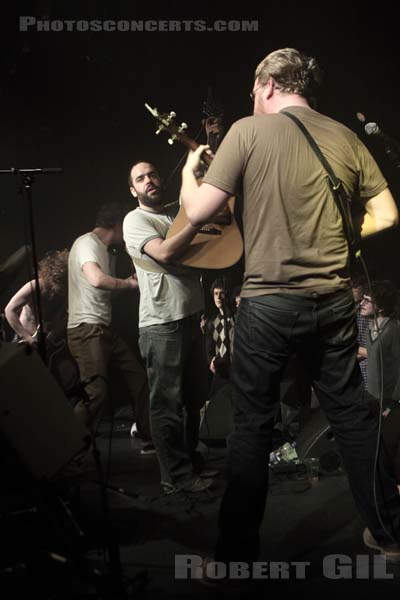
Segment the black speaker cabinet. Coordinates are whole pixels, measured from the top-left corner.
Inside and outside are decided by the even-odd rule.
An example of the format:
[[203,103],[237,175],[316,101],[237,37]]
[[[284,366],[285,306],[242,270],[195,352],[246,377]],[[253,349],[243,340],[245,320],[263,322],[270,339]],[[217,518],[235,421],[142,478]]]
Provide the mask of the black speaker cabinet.
[[296,440],[296,448],[298,456],[301,460],[312,457],[319,458],[320,464],[320,471],[326,474],[330,474],[342,471],[342,459],[332,430],[324,414],[320,408],[316,408],[309,420],[299,434]]
[[0,343],[0,434],[35,479],[51,478],[79,452],[87,446],[87,431],[74,415],[73,410],[61,389],[36,352],[22,344]]

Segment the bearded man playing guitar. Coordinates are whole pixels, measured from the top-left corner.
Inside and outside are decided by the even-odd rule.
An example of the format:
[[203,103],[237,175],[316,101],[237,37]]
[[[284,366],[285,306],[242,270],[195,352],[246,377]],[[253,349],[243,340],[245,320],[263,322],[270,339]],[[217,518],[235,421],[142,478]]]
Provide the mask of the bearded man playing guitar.
[[150,418],[152,437],[157,453],[161,474],[161,486],[164,493],[169,494],[182,490],[194,493],[202,492],[211,486],[213,472],[203,470],[199,478],[196,474],[198,453],[196,453],[200,420],[200,409],[207,396],[207,376],[202,337],[199,325],[204,299],[199,274],[175,263],[187,249],[199,229],[188,224],[178,233],[166,239],[167,233],[173,221],[174,213],[166,204],[160,176],[155,166],[148,161],[139,161],[131,167],[129,178],[130,192],[140,205],[126,216],[123,225],[123,232],[127,250],[134,262],[140,290],[139,323],[139,345],[147,370],[150,392]]

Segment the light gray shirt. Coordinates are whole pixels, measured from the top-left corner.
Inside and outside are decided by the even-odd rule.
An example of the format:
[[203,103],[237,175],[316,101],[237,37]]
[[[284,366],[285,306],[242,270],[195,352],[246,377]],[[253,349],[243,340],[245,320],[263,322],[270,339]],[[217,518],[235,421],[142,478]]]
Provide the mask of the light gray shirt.
[[137,208],[126,215],[123,225],[123,232],[127,250],[134,262],[140,289],[139,322],[139,327],[165,323],[181,319],[203,310],[203,294],[199,274],[193,270],[177,265],[161,265],[144,253],[144,247],[151,239],[160,238],[164,239],[173,220],[172,212],[166,209],[164,213],[154,213],[141,208]]
[[88,262],[95,262],[105,274],[115,276],[115,258],[109,253],[106,245],[93,233],[89,232],[76,239],[70,251],[68,266],[68,328],[74,328],[82,323],[110,325],[112,313],[111,304],[111,292],[96,288],[90,284],[82,270],[83,265]]

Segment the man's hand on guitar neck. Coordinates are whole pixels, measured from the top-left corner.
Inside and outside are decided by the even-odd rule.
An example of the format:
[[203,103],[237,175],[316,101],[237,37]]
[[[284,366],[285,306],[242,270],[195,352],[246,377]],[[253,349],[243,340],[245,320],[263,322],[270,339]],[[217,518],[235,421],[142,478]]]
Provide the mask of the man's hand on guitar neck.
[[215,152],[224,134],[224,131],[221,119],[216,117],[208,117],[202,121],[207,137],[207,142],[210,146],[214,152]]
[[205,151],[211,158],[213,155],[208,145],[199,145],[195,151],[189,151],[186,162],[184,168],[189,170],[193,173],[195,177],[197,177],[196,173],[202,169],[202,164],[201,156]]

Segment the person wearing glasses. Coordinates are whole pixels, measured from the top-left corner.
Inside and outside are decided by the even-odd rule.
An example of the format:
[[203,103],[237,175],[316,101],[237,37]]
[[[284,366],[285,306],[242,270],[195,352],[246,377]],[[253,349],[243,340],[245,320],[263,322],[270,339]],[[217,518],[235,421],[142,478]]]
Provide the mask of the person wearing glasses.
[[389,408],[393,401],[400,401],[400,324],[397,317],[398,311],[398,292],[391,281],[375,281],[371,287],[371,296],[365,293],[360,304],[361,315],[368,320],[368,327],[366,337],[366,350],[368,358],[368,391],[376,398],[383,397],[383,410]]
[[398,292],[392,282],[385,280],[373,282],[370,291],[371,295],[365,294],[361,301],[361,313],[367,320],[369,324],[366,337],[368,361],[368,390],[374,398],[378,400],[382,414],[382,436],[386,451],[391,459],[400,493],[400,323],[398,319],[399,309],[399,297]]
[[[365,211],[361,234],[366,237],[398,224],[398,212],[391,192],[375,161],[355,133],[340,123],[314,110],[316,93],[321,77],[317,61],[292,48],[285,48],[270,53],[256,68],[253,87],[254,115],[241,119],[232,125],[221,144],[201,186],[197,187],[194,174],[205,145],[190,154],[182,173],[182,201],[189,220],[194,227],[206,221],[224,207],[229,197],[243,187],[243,224],[246,253],[244,279],[236,321],[231,381],[234,427],[229,443],[227,459],[227,485],[219,516],[219,532],[214,559],[223,563],[257,561],[260,549],[259,530],[263,518],[268,488],[268,460],[281,375],[291,353],[296,351],[306,370],[337,440],[356,503],[366,526],[363,537],[367,546],[378,549],[389,559],[400,559],[400,504],[395,481],[384,461],[380,465],[378,494],[379,518],[375,504],[373,478],[378,431],[378,418],[366,396],[357,357],[357,337],[354,302],[349,282],[349,251],[342,220],[327,180],[327,174],[300,128],[283,111],[296,116],[311,133],[351,199],[360,198]],[[390,501],[390,517],[385,501],[388,497]]]

